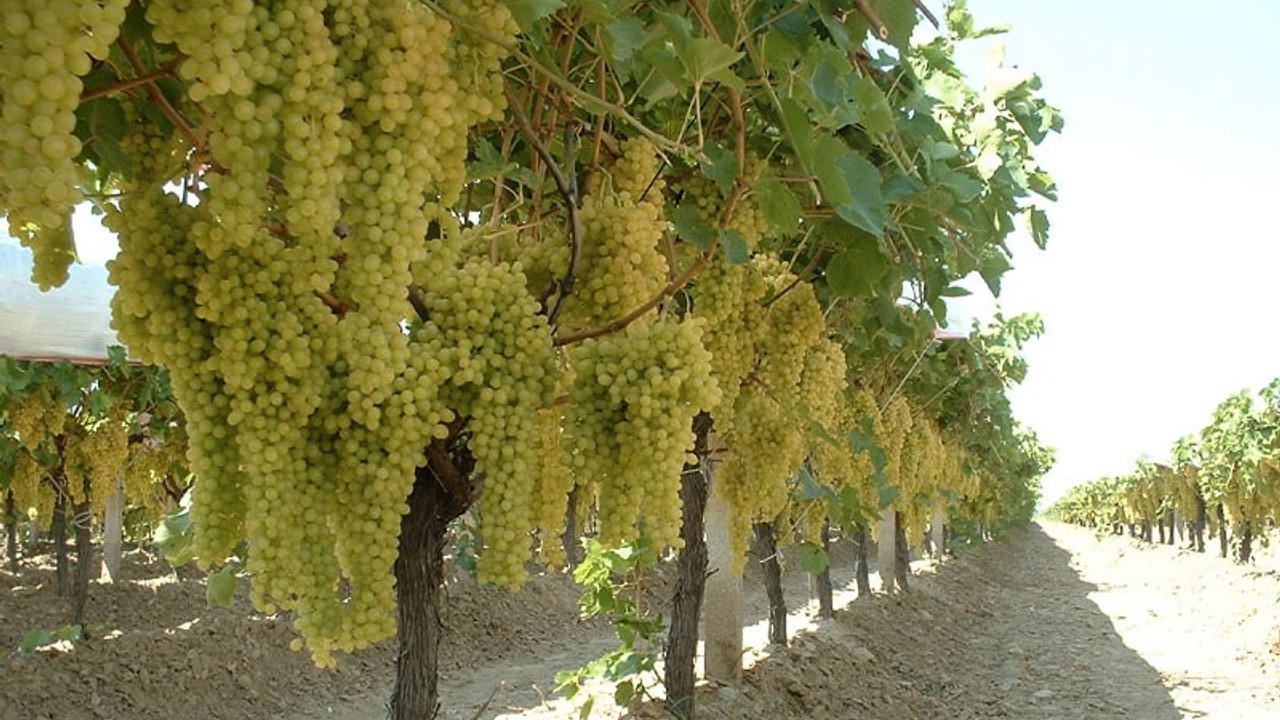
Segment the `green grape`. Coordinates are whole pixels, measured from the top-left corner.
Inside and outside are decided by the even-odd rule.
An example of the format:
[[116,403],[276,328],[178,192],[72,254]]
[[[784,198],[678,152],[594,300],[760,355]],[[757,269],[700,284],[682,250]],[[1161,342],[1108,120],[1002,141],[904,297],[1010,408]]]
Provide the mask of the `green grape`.
[[655,175],[647,173],[657,162],[651,145],[637,141],[625,144],[625,153],[592,192],[584,197],[579,215],[583,226],[582,250],[573,295],[565,301],[563,319],[565,325],[584,327],[601,325],[626,315],[656,295],[667,284],[669,267],[666,257],[659,251],[666,227],[660,181],[642,197],[636,190],[653,182]]
[[[414,335],[435,356],[448,374],[445,401],[461,415],[471,417],[469,449],[475,457],[477,471],[485,474],[485,490],[481,500],[485,543],[477,574],[485,581],[509,587],[519,586],[526,578],[525,564],[531,556],[531,537],[537,518],[564,518],[569,487],[558,468],[539,454],[546,432],[540,409],[551,406],[556,388],[556,361],[550,330],[518,266],[472,258],[455,272],[441,278],[426,299],[430,317]],[[551,486],[538,493],[543,480]],[[548,505],[535,507],[535,499]]]
[[781,396],[786,396],[798,385],[807,353],[810,347],[822,341],[825,330],[825,320],[811,284],[804,282],[795,283],[795,275],[775,258],[758,254],[753,260],[761,265],[772,292],[779,294],[769,306],[767,314],[767,330],[762,340],[758,376],[765,385]]
[[[695,208],[703,221],[710,227],[720,229],[723,223],[723,229],[737,233],[744,241],[749,250],[756,250],[760,245],[761,241],[770,231],[771,227],[767,217],[750,194],[740,194],[733,207],[732,212],[726,220],[723,216],[727,199],[716,183],[704,174],[695,174],[682,182],[681,186],[684,191],[684,202]],[[764,162],[755,156],[748,156],[744,176],[748,187],[752,186],[766,168]]]
[[105,510],[106,499],[115,489],[128,462],[129,454],[125,406],[118,402],[107,415],[93,421],[80,424],[67,443],[63,461],[72,501],[78,503],[88,502],[93,509],[99,513]]
[[572,353],[575,375],[565,419],[570,461],[576,472],[590,479],[596,490],[601,542],[608,546],[627,544],[644,534],[658,547],[680,547],[680,479],[694,442],[692,417],[716,404],[720,390],[710,375],[711,356],[702,343],[704,323],[692,318],[680,321],[661,319],[653,323],[628,325],[622,332],[586,341]]
[[721,390],[721,400],[711,411],[721,434],[731,432],[734,405],[742,382],[755,368],[757,347],[768,328],[765,319],[765,310],[760,304],[768,289],[757,265],[731,265],[721,262],[713,262],[703,271],[698,280],[693,314],[705,321],[705,345],[712,354],[712,374]]
[[0,206],[7,215],[9,231],[34,252],[35,266],[32,279],[43,291],[67,281],[67,267],[75,256],[68,217],[82,194],[78,188],[81,172],[75,161],[83,147],[75,134],[76,112],[83,86],[81,78],[92,69],[92,59],[105,59],[120,30],[129,0],[8,0],[0,27],[0,97],[6,99],[0,112]]
[[787,479],[803,464],[808,451],[803,421],[791,408],[784,406],[759,383],[751,383],[743,386],[735,404],[732,429],[724,438],[730,452],[716,479],[732,510],[731,530],[731,549],[734,553],[735,571],[740,572],[745,559],[752,526],[755,522],[775,518],[786,506],[788,499]]
[[[283,0],[269,7],[246,0],[153,0],[145,9],[158,43],[175,43],[186,58],[177,72],[207,118],[207,151],[221,170],[204,174],[198,205],[188,207],[156,187],[167,172],[164,157],[143,164],[108,219],[121,236],[121,255],[111,269],[120,291],[113,309],[122,340],[173,369],[174,392],[188,414],[189,460],[197,476],[192,510],[201,562],[217,565],[240,538],[248,538],[256,604],[297,613],[296,627],[317,664],[330,665],[336,652],[362,647],[394,632],[394,565],[400,524],[422,449],[454,416],[438,389],[470,372],[446,367],[429,333],[411,336],[403,327],[414,315],[405,290],[418,279],[430,296],[439,278],[457,276],[457,247],[443,241],[424,242],[430,223],[451,224],[446,210],[462,193],[469,127],[502,115],[501,47],[459,31],[424,6],[388,0]],[[491,36],[514,37],[517,27],[504,7],[493,3],[450,2],[445,6]],[[139,143],[170,158],[171,150],[139,129]]]

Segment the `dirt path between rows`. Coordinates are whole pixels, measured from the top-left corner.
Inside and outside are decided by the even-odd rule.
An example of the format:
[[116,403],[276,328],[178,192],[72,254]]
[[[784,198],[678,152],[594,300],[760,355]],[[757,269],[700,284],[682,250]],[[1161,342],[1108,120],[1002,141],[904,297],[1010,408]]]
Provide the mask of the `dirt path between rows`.
[[[912,593],[896,599],[879,595],[856,601],[846,563],[837,572],[839,611],[831,621],[815,621],[811,604],[791,613],[792,643],[788,649],[766,648],[763,622],[747,629],[747,672],[739,689],[704,687],[699,698],[700,717],[716,720],[783,720],[820,717],[835,720],[964,720],[969,718],[1181,720],[1274,720],[1280,717],[1280,565],[1272,553],[1248,567],[1170,547],[1145,545],[1128,538],[1098,536],[1079,528],[1048,524],[972,551],[940,567],[917,562]],[[606,638],[540,658],[533,647],[527,662],[470,669],[448,676],[443,688],[447,720],[468,720],[472,717],[535,720],[574,717],[575,707],[561,699],[542,700],[554,671],[596,657],[611,644]],[[659,715],[657,701],[623,713],[602,695],[593,718],[652,717]],[[358,701],[330,715],[341,720],[379,720],[381,707]],[[766,608],[760,584],[749,576],[746,586],[748,613],[759,620]],[[805,578],[793,576],[788,581],[789,602],[800,605],[808,598]]]
[[[911,594],[855,598],[847,553],[835,553],[836,617],[816,621],[805,576],[795,572],[786,580],[792,638],[788,648],[769,648],[765,642],[766,603],[759,578],[750,569],[744,587],[748,617],[746,671],[739,687],[701,687],[698,716],[704,720],[965,720],[983,718],[1042,720],[1274,720],[1280,717],[1280,558],[1274,545],[1247,567],[1217,557],[1049,523],[966,552],[942,565],[915,563]],[[241,592],[233,610],[205,609],[199,580],[154,579],[164,569],[140,562],[128,582],[94,588],[89,613],[104,620],[111,633],[68,650],[15,657],[0,669],[0,720],[156,719],[382,720],[393,671],[389,646],[344,660],[336,674],[318,671],[286,648],[292,632],[278,619],[254,615]],[[451,586],[443,661],[442,720],[506,718],[548,720],[577,717],[577,706],[554,696],[554,673],[598,657],[615,645],[607,626],[574,620],[576,587],[564,576],[538,578],[516,596],[457,579]],[[59,611],[45,569],[35,562],[16,575],[0,574],[0,644],[8,647],[24,629],[52,626]],[[653,718],[661,714],[656,700],[623,712],[602,692],[592,718]],[[659,578],[650,596],[666,596]]]

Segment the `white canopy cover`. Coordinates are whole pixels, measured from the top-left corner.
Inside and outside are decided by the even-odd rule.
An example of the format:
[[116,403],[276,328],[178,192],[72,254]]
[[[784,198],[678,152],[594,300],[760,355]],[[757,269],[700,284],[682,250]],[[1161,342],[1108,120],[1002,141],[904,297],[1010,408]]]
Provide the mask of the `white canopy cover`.
[[106,362],[108,346],[120,344],[110,325],[110,301],[115,289],[107,283],[107,272],[104,266],[73,264],[68,282],[62,287],[42,293],[30,280],[32,261],[29,250],[10,242],[0,242],[0,354],[27,360],[53,360],[66,359],[85,364]]

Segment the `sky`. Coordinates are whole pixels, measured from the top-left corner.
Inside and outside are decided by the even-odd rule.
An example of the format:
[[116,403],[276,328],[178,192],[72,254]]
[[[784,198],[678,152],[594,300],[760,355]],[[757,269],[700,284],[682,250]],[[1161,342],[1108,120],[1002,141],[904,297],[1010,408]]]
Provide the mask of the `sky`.
[[[1048,251],[1040,252],[1025,237],[1014,241],[1015,269],[1006,276],[999,305],[1005,314],[1040,312],[1048,332],[1024,351],[1031,368],[1027,381],[1011,392],[1015,413],[1057,451],[1058,464],[1044,480],[1045,499],[1050,502],[1076,483],[1131,471],[1140,455],[1163,460],[1176,439],[1206,426],[1216,405],[1234,391],[1259,388],[1280,374],[1280,233],[1271,212],[1280,202],[1280,64],[1269,50],[1280,30],[1280,3],[1273,0],[1127,0],[968,0],[978,24],[1013,26],[1003,37],[1007,63],[1036,71],[1043,80],[1043,95],[1065,114],[1066,129],[1039,149],[1038,156],[1057,181],[1061,200],[1048,208],[1053,226]],[[990,40],[983,40],[961,57],[979,81]],[[961,312],[982,316],[993,312],[997,301],[978,295]],[[111,250],[85,242],[81,248],[84,262],[102,263]],[[84,213],[75,223],[82,240],[98,222]],[[938,11],[941,0],[925,0]]]
[[[1048,250],[1040,253],[1025,237],[1015,243],[1015,269],[1007,275],[999,302],[1006,315],[1034,310],[1043,316],[1047,333],[1024,351],[1031,368],[1027,381],[1010,393],[1015,413],[1057,451],[1057,465],[1044,481],[1045,500],[1050,502],[1075,483],[1131,471],[1141,455],[1164,461],[1177,437],[1201,431],[1218,403],[1237,390],[1259,388],[1280,374],[1280,238],[1273,210],[1280,204],[1280,65],[1271,49],[1280,30],[1280,1],[1228,0],[1210,4],[1188,0],[970,0],[969,7],[979,24],[1010,24],[1011,32],[1003,36],[1007,63],[1035,71],[1043,81],[1042,95],[1065,114],[1065,131],[1042,146],[1036,156],[1057,181],[1061,200],[1047,208],[1053,225]],[[966,66],[981,69],[986,55],[982,48]],[[990,310],[980,299],[966,310],[980,314]]]

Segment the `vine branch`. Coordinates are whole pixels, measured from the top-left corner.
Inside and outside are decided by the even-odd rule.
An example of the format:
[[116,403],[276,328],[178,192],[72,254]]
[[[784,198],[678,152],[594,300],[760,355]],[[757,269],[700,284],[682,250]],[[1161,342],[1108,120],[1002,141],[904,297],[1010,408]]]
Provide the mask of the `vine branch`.
[[717,245],[712,245],[700,255],[694,263],[683,273],[669,283],[650,299],[627,314],[602,326],[580,330],[554,339],[553,345],[559,347],[572,344],[619,331],[657,306],[661,301],[677,292],[690,282],[714,255]]
[[[571,254],[566,272],[558,284],[559,293],[548,315],[548,323],[553,326],[565,299],[572,289],[578,264],[581,258],[583,229],[580,215],[578,211],[578,201],[575,185],[568,180],[549,150],[538,136],[514,94],[504,85],[510,107],[526,139],[544,162],[565,202],[569,237],[571,245]],[[573,133],[567,129],[565,138],[566,142],[565,152],[567,157],[572,157],[571,137]]]
[[173,76],[176,67],[184,60],[185,56],[179,55],[159,69],[140,75],[134,78],[119,81],[100,88],[85,91],[80,95],[79,102],[83,103],[119,92],[124,92],[140,85],[148,85],[160,79]]
[[[202,143],[185,119],[172,105],[159,89],[154,78],[145,83],[152,100],[156,105],[187,138],[197,153],[203,152]],[[117,42],[136,73],[140,76],[145,76],[147,71],[136,51],[126,37],[122,34],[118,37]]]
[[887,26],[874,10],[870,6],[867,0],[853,0],[859,11],[871,24],[875,28],[877,33],[881,40],[887,40],[889,36],[889,31]]

